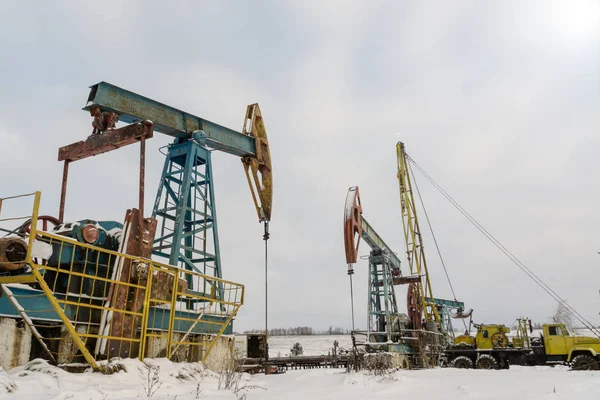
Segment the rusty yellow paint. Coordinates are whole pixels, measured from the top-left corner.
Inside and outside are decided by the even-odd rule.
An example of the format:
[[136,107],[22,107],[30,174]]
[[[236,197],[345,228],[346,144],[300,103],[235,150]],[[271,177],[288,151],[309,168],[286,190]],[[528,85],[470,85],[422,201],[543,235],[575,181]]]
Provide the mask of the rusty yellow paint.
[[242,158],[242,162],[245,174],[247,179],[258,216],[260,221],[270,221],[272,209],[273,184],[272,179],[272,169],[269,145],[267,135],[259,105],[257,103],[248,105],[243,127],[242,133],[255,138],[255,157],[246,157]]

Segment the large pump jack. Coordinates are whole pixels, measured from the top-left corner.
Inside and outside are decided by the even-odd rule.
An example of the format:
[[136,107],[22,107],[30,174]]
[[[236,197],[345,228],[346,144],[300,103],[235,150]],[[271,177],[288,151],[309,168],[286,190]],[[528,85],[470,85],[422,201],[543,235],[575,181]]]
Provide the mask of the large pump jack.
[[[8,230],[10,238],[0,239],[0,252],[7,246],[10,257],[0,256],[0,286],[6,295],[0,298],[0,313],[25,320],[48,357],[58,363],[70,363],[84,360],[98,369],[98,360],[114,357],[176,356],[187,361],[205,360],[221,333],[232,333],[232,321],[243,302],[244,286],[222,279],[211,151],[218,150],[241,158],[259,221],[265,224],[264,240],[268,240],[268,226],[271,216],[272,192],[271,162],[266,130],[258,104],[248,105],[241,133],[105,82],[92,86],[85,108],[93,118],[93,132],[87,139],[60,148],[58,159],[64,162],[59,218],[38,215],[40,193],[35,193],[33,211],[29,220],[17,228]],[[73,222],[64,222],[69,167],[71,163],[140,142],[139,208],[127,211],[125,222],[84,220]],[[174,137],[174,141],[167,149],[164,167],[151,217],[144,216],[145,141],[153,137],[155,131]],[[45,244],[49,252],[43,257],[34,257],[34,244]],[[47,325],[37,330],[40,319]],[[116,127],[118,120],[130,125]]]
[[[152,125],[154,131],[173,137],[174,141],[168,148],[162,175],[151,217],[158,220],[158,237],[154,239],[153,254],[168,260],[169,264],[220,277],[222,277],[217,224],[216,203],[214,193],[214,177],[210,152],[218,150],[241,158],[259,220],[267,225],[271,218],[272,196],[272,180],[270,151],[265,127],[258,103],[249,105],[244,118],[242,132],[235,131],[207,120],[105,82],[92,86],[85,108],[93,114],[96,109],[114,119],[134,125],[142,123]],[[73,153],[78,143],[59,149],[59,161],[65,161],[65,171],[74,159]],[[61,201],[60,220],[64,212],[67,172],[64,173]],[[143,215],[143,171],[140,175],[140,209]],[[96,146],[95,153],[111,150],[114,140],[105,147]],[[94,135],[85,142],[93,140]]]

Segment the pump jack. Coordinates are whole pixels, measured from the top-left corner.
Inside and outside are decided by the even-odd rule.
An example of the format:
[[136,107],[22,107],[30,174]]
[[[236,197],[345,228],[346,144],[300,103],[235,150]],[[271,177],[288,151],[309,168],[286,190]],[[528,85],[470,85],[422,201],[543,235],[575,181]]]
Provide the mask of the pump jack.
[[[33,208],[29,220],[16,229],[7,231],[14,237],[0,239],[0,252],[9,245],[18,249],[7,262],[0,256],[0,287],[7,296],[0,296],[0,313],[25,321],[51,361],[64,364],[84,361],[98,370],[99,360],[115,357],[182,357],[189,361],[205,361],[222,334],[232,333],[232,322],[243,302],[244,286],[222,278],[211,152],[218,150],[241,158],[259,221],[265,223],[265,234],[271,217],[272,191],[271,161],[266,131],[258,103],[247,106],[241,133],[105,82],[92,85],[85,108],[93,117],[93,133],[84,140],[60,148],[58,159],[64,162],[59,218],[38,215],[41,193],[33,193]],[[139,209],[127,210],[125,222],[85,220],[64,223],[69,165],[74,162],[140,142]],[[153,137],[154,131],[173,137],[174,141],[167,149],[165,162],[151,216],[144,216],[145,141]],[[34,243],[48,249],[43,259],[32,256]],[[51,328],[36,329],[40,320],[50,324]],[[97,193],[103,193],[95,180],[89,183]],[[129,124],[118,129],[117,120]],[[38,221],[43,222],[43,229],[38,229]]]
[[[358,187],[351,187],[347,194],[344,215],[344,242],[351,287],[354,265],[357,261],[360,241],[362,238],[371,249],[369,257],[369,300],[367,328],[366,332],[353,331],[353,337],[362,336],[366,339],[361,343],[367,351],[388,351],[408,356],[412,367],[424,367],[438,365],[444,347],[452,344],[454,340],[451,318],[463,318],[470,317],[470,311],[464,314],[464,302],[434,298],[423,245],[404,145],[398,142],[397,150],[398,170],[397,175],[399,182],[402,219],[409,271],[407,276],[402,275],[400,260],[364,217]],[[394,286],[407,284],[407,315],[399,312]]]
[[377,352],[384,351],[400,355],[399,364],[406,368],[420,368],[438,365],[441,352],[439,337],[439,329],[431,330],[423,327],[421,319],[421,306],[417,305],[420,300],[418,291],[409,292],[407,303],[409,315],[399,312],[394,286],[406,284],[414,285],[421,281],[420,275],[402,276],[400,262],[397,256],[364,217],[358,187],[351,187],[347,193],[344,216],[344,242],[350,280],[354,272],[354,265],[357,261],[360,241],[364,240],[371,249],[369,257],[369,296],[367,331],[352,331],[354,345],[364,347],[365,352]]

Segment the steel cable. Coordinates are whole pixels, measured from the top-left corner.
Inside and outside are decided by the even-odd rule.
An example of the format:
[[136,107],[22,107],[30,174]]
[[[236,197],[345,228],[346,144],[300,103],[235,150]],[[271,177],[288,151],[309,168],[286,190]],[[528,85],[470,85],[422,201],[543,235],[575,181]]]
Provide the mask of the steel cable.
[[[446,266],[434,232],[424,202],[420,193],[416,179],[415,179],[413,171],[409,163],[409,171],[411,175],[414,185],[427,222],[430,231],[432,235],[435,246],[444,271],[451,291],[454,299],[454,301],[458,301]],[[465,320],[461,318],[466,331],[467,327]]]
[[429,175],[409,156],[406,157],[440,193],[470,222],[493,244],[508,258],[531,279],[556,301],[564,306],[571,315],[572,315],[586,328],[593,332],[596,336],[600,337],[600,331],[594,327],[592,323],[590,322],[578,312],[544,282],[532,271],[526,266],[503,245],[490,233],[455,200]]

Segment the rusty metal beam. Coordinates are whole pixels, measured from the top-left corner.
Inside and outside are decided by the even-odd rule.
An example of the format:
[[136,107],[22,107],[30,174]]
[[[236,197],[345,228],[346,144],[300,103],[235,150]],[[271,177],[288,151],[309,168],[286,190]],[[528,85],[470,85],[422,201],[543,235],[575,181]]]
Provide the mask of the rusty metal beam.
[[399,285],[415,283],[421,283],[421,276],[419,275],[414,275],[410,276],[401,276],[393,277],[393,284],[395,285]]
[[257,152],[254,137],[242,133],[172,107],[105,82],[101,82],[92,86],[84,111],[96,106],[103,111],[113,112],[117,114],[120,121],[127,123],[133,123],[142,120],[151,120],[154,124],[154,129],[158,132],[179,138],[187,139],[192,137],[195,131],[202,131],[202,139],[208,147],[241,157],[256,157]]
[[66,200],[66,196],[68,177],[68,170],[70,161],[65,159],[64,164],[62,182],[61,190],[61,194],[59,210],[59,217],[58,219],[60,223],[63,223],[64,215],[64,211]]
[[[120,258],[117,271],[121,274],[116,277],[117,281],[140,285],[136,287],[132,287],[114,282],[110,285],[107,300],[113,309],[128,311],[124,312],[115,311],[107,324],[110,332],[109,336],[114,337],[108,340],[107,349],[105,354],[109,357],[135,357],[139,355],[138,343],[130,340],[139,338],[139,329],[141,322],[141,318],[131,313],[141,313],[145,296],[145,289],[139,286],[146,287],[146,283],[149,267],[137,263],[128,258]],[[127,254],[151,259],[152,248],[157,222],[152,218],[144,219],[137,209],[127,210],[124,226],[123,241],[119,250]],[[159,276],[153,278],[155,284],[160,283]],[[143,225],[138,225],[141,220]],[[124,340],[115,339],[120,337]],[[174,275],[163,274],[169,276]]]
[[153,137],[153,124],[149,121],[144,121],[139,123],[133,124],[120,128],[106,131],[102,133],[90,136],[84,141],[77,142],[60,148],[58,155],[58,161],[75,161],[98,155],[104,153],[132,144],[136,143],[142,139],[149,139]]
[[[140,160],[139,183],[139,196],[138,229],[140,233],[144,232],[144,203],[145,181],[145,138],[146,137],[142,136],[140,142]],[[139,240],[139,254],[142,255],[143,253],[143,240]]]

